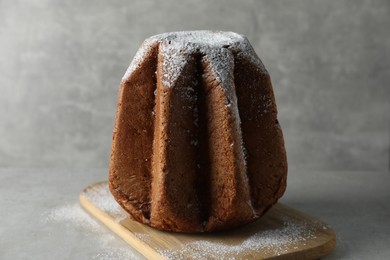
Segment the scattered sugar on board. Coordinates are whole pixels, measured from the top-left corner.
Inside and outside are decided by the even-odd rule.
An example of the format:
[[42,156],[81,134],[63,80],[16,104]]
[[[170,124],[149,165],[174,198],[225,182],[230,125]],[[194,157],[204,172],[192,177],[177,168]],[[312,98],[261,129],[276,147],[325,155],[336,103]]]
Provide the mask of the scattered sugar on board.
[[[183,245],[181,248],[173,250],[158,250],[158,252],[168,259],[182,259],[190,257],[192,259],[203,259],[207,258],[216,259],[237,259],[240,252],[247,251],[256,251],[260,250],[271,253],[273,255],[281,255],[285,252],[287,252],[289,247],[293,247],[294,249],[298,249],[298,246],[293,246],[299,242],[304,244],[305,241],[316,238],[314,233],[315,227],[307,225],[303,223],[299,223],[285,217],[283,227],[277,229],[261,231],[253,234],[242,242],[243,243],[233,245],[207,241],[197,241]],[[143,239],[143,237],[138,238]]]
[[[73,229],[82,233],[84,237],[96,242],[97,246],[99,249],[97,253],[90,258],[94,259],[108,260],[129,259],[141,259],[140,256],[136,255],[131,248],[125,247],[121,244],[117,244],[120,240],[115,236],[109,233],[109,231],[101,225],[82,209],[78,203],[74,203],[74,204],[59,206],[43,213],[42,220],[45,223],[58,224],[59,227],[64,226],[68,229]],[[106,186],[93,191],[88,198],[94,201],[95,205],[98,205],[109,211],[118,213],[118,209],[119,205],[114,204],[111,194],[108,196],[109,191],[107,185]]]

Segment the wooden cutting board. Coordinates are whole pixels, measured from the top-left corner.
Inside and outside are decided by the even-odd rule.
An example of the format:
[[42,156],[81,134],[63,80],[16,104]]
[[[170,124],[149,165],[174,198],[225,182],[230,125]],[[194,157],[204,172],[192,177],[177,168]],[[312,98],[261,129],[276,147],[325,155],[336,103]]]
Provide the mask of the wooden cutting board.
[[160,231],[134,221],[116,202],[109,191],[107,182],[99,182],[88,187],[80,194],[80,202],[84,209],[146,257],[150,259],[281,259],[317,259],[330,253],[337,243],[335,233],[329,225],[315,218],[279,203],[266,213],[259,221],[231,231],[211,234],[183,234]]

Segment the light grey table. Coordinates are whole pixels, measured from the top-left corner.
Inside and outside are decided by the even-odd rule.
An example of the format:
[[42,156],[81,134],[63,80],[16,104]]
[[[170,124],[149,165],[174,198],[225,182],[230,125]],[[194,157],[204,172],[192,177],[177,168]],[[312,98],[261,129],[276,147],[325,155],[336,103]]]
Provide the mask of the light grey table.
[[[107,179],[107,170],[103,169],[75,170],[67,169],[0,169],[0,259],[143,259],[140,255],[119,238],[113,235],[108,229],[96,222],[79,207],[78,198],[80,191],[89,184]],[[317,217],[331,225],[337,233],[337,248],[326,259],[390,259],[390,172],[331,172],[290,170],[289,175],[288,189],[281,202]]]

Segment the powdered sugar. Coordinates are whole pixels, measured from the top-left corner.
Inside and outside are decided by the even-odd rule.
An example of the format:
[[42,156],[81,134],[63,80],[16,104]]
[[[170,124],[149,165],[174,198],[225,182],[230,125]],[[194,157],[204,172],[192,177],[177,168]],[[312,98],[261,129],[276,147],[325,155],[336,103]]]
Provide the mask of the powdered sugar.
[[[179,47],[180,43],[171,44],[170,42],[166,42],[161,43],[159,50],[162,55],[163,59],[162,68],[162,76],[161,74],[163,86],[168,87],[172,87],[181,73],[190,57],[188,54],[183,52],[184,47]],[[179,50],[183,51],[180,53],[177,51]]]
[[[184,242],[181,247],[169,250],[160,248],[155,248],[161,255],[168,259],[235,259],[242,258],[242,251],[252,253],[261,251],[271,256],[283,255],[286,252],[302,250],[306,245],[306,241],[315,239],[317,230],[329,228],[324,223],[315,221],[305,222],[292,217],[288,215],[279,216],[277,221],[283,224],[272,227],[259,225],[254,228],[249,228],[238,236],[234,233],[201,234],[199,239],[194,242]],[[95,239],[101,249],[90,258],[95,259],[137,259],[138,257],[130,247],[116,245],[118,238],[110,233],[91,217],[76,203],[56,207],[51,210],[44,213],[42,218],[45,223],[57,223],[61,225],[65,225],[68,229],[82,229],[85,236]],[[87,189],[83,194],[84,198],[91,202],[100,209],[113,217],[117,221],[116,216],[121,215],[122,210],[112,197],[106,183],[102,183]],[[154,238],[147,233],[139,232],[132,233],[142,241],[148,244],[154,244]],[[226,239],[221,239],[221,236],[226,237]],[[276,221],[272,217],[271,222]]]
[[219,63],[215,62],[210,66],[214,72],[217,81],[221,82],[225,79],[230,79],[223,74],[230,69],[234,54],[251,62],[262,70],[266,70],[245,36],[233,32],[211,31],[183,31],[179,32],[172,32],[156,35],[146,39],[138,51],[122,79],[127,80],[133,72],[140,66],[143,60],[154,48],[158,48],[158,52],[163,56],[163,67],[166,67],[162,76],[164,86],[171,87],[183,68],[189,55],[197,54],[204,55],[208,61],[214,60],[212,57],[222,53],[225,58],[230,52],[229,62]]
[[233,53],[229,50],[225,48],[216,48],[208,51],[208,52],[204,58],[207,63],[210,67],[213,72],[216,81],[224,86],[228,86],[230,87],[234,86],[233,80],[234,62],[234,58]]
[[[74,204],[61,205],[43,213],[42,220],[45,223],[53,223],[59,226],[64,226],[68,229],[81,230],[85,237],[93,238],[93,239],[97,244],[99,249],[97,251],[92,257],[92,259],[110,260],[117,259],[135,259],[140,258],[133,251],[131,248],[116,245],[118,238],[110,233],[101,225],[80,207],[79,203],[75,202]],[[100,209],[109,214],[118,222],[128,216],[126,212],[122,209],[114,199],[109,191],[107,183],[87,189],[87,192],[83,192],[84,197]]]
[[137,52],[134,57],[122,79],[122,80],[126,80],[140,65],[147,53],[151,51],[152,49],[152,42],[150,38],[145,40],[142,46]]
[[112,260],[131,259],[138,259],[141,257],[137,257],[131,249],[126,247],[115,247],[115,249],[112,245],[114,242],[118,240],[118,237],[109,234],[105,234],[105,235],[101,237],[100,243],[102,247],[107,249],[93,256],[92,259],[103,260]]
[[89,230],[95,231],[100,228],[99,224],[95,221],[77,204],[73,204],[71,205],[64,205],[53,209],[45,213],[43,218],[42,218],[44,222],[59,222],[64,223],[66,227],[70,227],[75,225],[82,228]]
[[[269,255],[281,255],[289,249],[291,252],[291,247],[299,251],[299,246],[305,246],[305,241],[311,240],[316,238],[315,231],[320,228],[324,229],[328,228],[321,223],[308,223],[296,220],[288,216],[284,216],[280,220],[284,225],[273,228],[264,227],[249,233],[240,242],[230,243],[213,242],[213,234],[210,234],[210,239],[206,240],[200,240],[183,244],[181,248],[165,250],[166,249],[156,248],[159,253],[168,259],[236,259],[238,255],[244,251],[261,251],[269,253]],[[110,215],[118,213],[121,209],[116,203],[109,191],[107,184],[101,184],[88,189],[83,195],[99,208]],[[68,211],[72,211],[78,215],[81,209],[74,211],[74,208],[65,208],[54,212],[48,216],[61,216],[68,221],[76,219]],[[139,239],[146,243],[152,243],[153,239],[149,234],[137,232],[133,234]],[[89,228],[96,229],[87,219],[78,217],[77,219],[86,225],[90,225]],[[115,258],[107,258],[111,256],[106,252],[105,259],[117,259]]]
[[[117,245],[118,239],[117,237],[109,233],[107,229],[102,226],[83,210],[77,202],[73,204],[69,204],[56,207],[42,214],[42,222],[45,224],[56,224],[60,228],[66,227],[67,231],[72,230],[78,230],[82,232],[84,238],[92,239],[91,242],[95,242],[98,248],[95,254],[90,258],[104,260],[125,259],[139,259],[140,257],[130,248]],[[99,198],[100,204],[98,205],[103,206],[107,209],[111,209],[111,203],[107,203],[107,194],[108,190],[106,185],[104,189],[100,189],[101,192],[95,194],[92,198]]]
[[274,256],[281,255],[291,247],[298,249],[297,243],[303,243],[305,246],[305,241],[315,238],[314,232],[314,228],[303,223],[299,223],[287,218],[285,218],[283,227],[275,229],[265,230],[259,231],[250,235],[242,243],[234,244],[205,241],[198,241],[186,244],[179,249],[169,250],[159,250],[160,254],[169,259],[231,259],[235,259],[244,251],[258,251],[260,250]]
[[194,47],[205,45],[215,47],[219,47],[226,46],[243,41],[245,37],[239,34],[232,32],[213,31],[203,30],[197,31],[188,31],[170,32],[157,35],[150,37],[153,39],[159,41],[166,39],[167,41],[176,42],[191,43],[195,44]]
[[115,219],[115,221],[119,222],[127,217],[128,217],[128,213],[125,212],[115,200],[109,190],[107,182],[90,188],[85,192],[83,192],[83,196],[93,204],[100,209],[107,213]]

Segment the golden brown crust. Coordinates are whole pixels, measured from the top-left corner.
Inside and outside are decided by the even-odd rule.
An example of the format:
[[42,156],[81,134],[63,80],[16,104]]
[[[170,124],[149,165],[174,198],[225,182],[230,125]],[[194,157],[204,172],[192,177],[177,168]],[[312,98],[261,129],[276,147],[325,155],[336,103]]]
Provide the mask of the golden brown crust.
[[242,124],[243,140],[247,155],[247,165],[248,175],[251,185],[251,195],[253,205],[257,214],[262,215],[282,196],[286,188],[287,162],[282,132],[277,119],[277,110],[270,78],[268,72],[260,71],[254,64],[238,55],[236,59],[235,74],[236,91],[238,99],[238,107]]
[[152,149],[154,129],[154,117],[152,113],[154,106],[154,91],[156,87],[156,80],[155,73],[157,65],[156,55],[157,53],[157,45],[149,50],[151,51],[144,58],[143,62],[137,70],[126,80],[121,83],[114,129],[110,162],[110,190],[119,203],[137,220],[146,223],[150,217],[150,190]]

